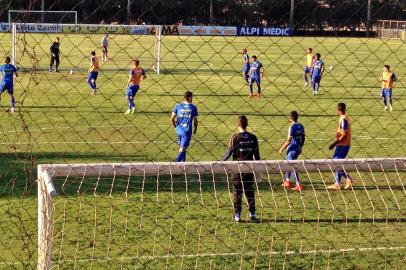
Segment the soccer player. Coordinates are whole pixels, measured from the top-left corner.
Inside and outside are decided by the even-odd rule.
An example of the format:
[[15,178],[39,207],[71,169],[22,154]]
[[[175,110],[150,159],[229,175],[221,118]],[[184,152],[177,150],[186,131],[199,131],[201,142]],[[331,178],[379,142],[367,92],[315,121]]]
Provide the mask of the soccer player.
[[10,112],[14,112],[15,100],[13,93],[13,81],[14,77],[18,77],[17,69],[14,65],[10,64],[12,59],[8,56],[5,57],[5,62],[1,67],[1,71],[0,92],[0,96],[6,89],[10,97],[10,101],[11,105]]
[[[333,159],[345,159],[350,149],[351,139],[351,125],[349,117],[346,114],[346,105],[343,103],[338,103],[337,108],[337,112],[339,116],[339,120],[337,129],[336,134],[336,138],[334,142],[328,147],[332,151],[335,147],[335,151],[333,155]],[[335,184],[331,185],[326,188],[334,190],[339,190],[340,188],[341,177],[345,177],[347,181],[344,189],[349,189],[352,185],[352,178],[344,171],[337,170],[335,174]]]
[[103,61],[107,61],[108,59],[108,52],[109,40],[109,36],[107,32],[104,37],[103,35],[101,42],[102,54],[102,59]]
[[186,153],[191,141],[192,135],[192,127],[193,129],[193,134],[196,134],[198,125],[198,111],[196,106],[192,103],[193,99],[193,93],[187,90],[184,95],[184,102],[177,104],[172,112],[171,119],[171,124],[175,127],[179,146],[180,146],[176,162],[184,162],[186,159]]
[[[257,137],[253,134],[247,132],[248,120],[246,116],[242,115],[238,117],[237,127],[239,132],[231,137],[227,151],[223,157],[223,161],[227,160],[228,158],[232,156],[234,161],[255,160],[260,160],[259,147]],[[256,221],[255,196],[253,185],[254,185],[254,173],[237,173],[232,175],[233,191],[234,222],[240,222],[242,206],[241,205],[243,192],[245,194],[249,207],[249,214],[251,221]]]
[[[286,160],[296,160],[301,153],[305,140],[305,131],[303,125],[297,122],[298,118],[298,114],[296,111],[292,111],[289,116],[289,121],[291,125],[288,130],[288,134],[287,139],[280,149],[278,154],[282,154],[285,149],[287,150]],[[291,190],[300,191],[305,188],[300,184],[299,173],[294,170],[292,171],[288,171],[285,175],[285,179],[282,186],[286,188],[291,188],[291,184],[290,180],[292,173],[295,178],[296,186]]]
[[96,81],[98,76],[99,66],[99,61],[97,56],[96,55],[95,51],[92,51],[91,54],[90,63],[90,67],[88,73],[88,77],[87,81],[89,85],[92,90],[92,95],[95,95],[97,91],[96,85]]
[[242,63],[244,64],[243,69],[243,77],[246,83],[248,84],[249,82],[249,77],[250,63],[249,56],[247,52],[247,49],[244,49],[242,52]]
[[312,67],[313,67],[313,61],[314,59],[313,52],[312,48],[308,48],[306,51],[306,64],[304,69],[304,73],[305,87],[309,85],[308,79],[307,75],[309,74],[310,75]]
[[313,91],[313,95],[317,95],[319,91],[320,86],[320,82],[322,77],[325,70],[324,63],[321,59],[321,55],[318,53],[316,53],[315,57],[311,71],[312,87]]
[[52,69],[55,61],[55,72],[59,73],[59,69],[60,57],[59,59],[60,51],[60,41],[59,37],[56,37],[50,48],[51,57],[50,62],[49,72],[52,72]]
[[380,80],[382,83],[381,95],[384,105],[384,111],[388,110],[388,106],[390,111],[392,111],[392,94],[393,82],[396,81],[396,75],[392,72],[390,70],[390,66],[388,65],[384,65],[382,74]]
[[140,87],[140,82],[147,77],[144,70],[140,67],[140,63],[139,60],[134,60],[134,65],[130,72],[126,87],[126,100],[128,100],[128,110],[123,114],[134,114],[135,112],[135,105],[134,98]]
[[253,84],[256,83],[257,87],[258,97],[262,96],[261,95],[261,88],[260,84],[261,82],[261,78],[263,78],[264,69],[262,63],[258,61],[257,62],[257,58],[254,54],[254,56],[252,56],[252,61],[250,64],[250,75],[249,88],[250,92],[249,97],[250,97],[254,96],[253,91]]

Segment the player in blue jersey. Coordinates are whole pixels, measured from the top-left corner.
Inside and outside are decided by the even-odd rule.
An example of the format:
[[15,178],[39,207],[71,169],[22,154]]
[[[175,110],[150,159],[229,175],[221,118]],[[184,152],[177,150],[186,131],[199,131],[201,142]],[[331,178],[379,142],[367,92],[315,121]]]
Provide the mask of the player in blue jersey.
[[[305,140],[305,131],[303,125],[297,122],[298,118],[298,114],[295,110],[290,113],[289,120],[291,126],[289,127],[287,139],[280,149],[278,154],[282,154],[285,149],[287,150],[286,160],[296,160],[301,153]],[[291,188],[291,184],[290,180],[292,173],[295,178],[296,186],[292,190],[300,191],[303,190],[303,186],[300,183],[298,172],[294,171],[288,171],[285,175],[285,179],[282,186],[286,188]]]
[[178,155],[175,162],[184,162],[186,159],[186,152],[189,145],[192,137],[192,133],[194,134],[197,132],[198,122],[197,118],[198,114],[197,108],[192,102],[193,97],[193,93],[187,90],[184,95],[184,102],[177,104],[172,112],[171,121],[176,130],[178,141],[179,146],[180,146]]
[[321,55],[318,53],[316,53],[315,58],[312,69],[311,70],[311,75],[312,83],[313,95],[317,95],[319,91],[320,86],[320,82],[322,77],[325,70],[324,63],[321,59]]
[[6,63],[1,66],[1,71],[0,92],[0,96],[6,89],[10,96],[11,104],[10,112],[14,112],[15,100],[13,93],[13,79],[18,76],[17,70],[15,66],[11,64],[11,59],[8,55],[6,58],[5,56],[5,62]]
[[247,49],[244,49],[242,52],[242,62],[244,66],[243,67],[243,77],[246,83],[248,84],[249,82],[249,77],[250,63],[249,56],[247,52]]
[[261,84],[261,78],[263,78],[264,69],[262,63],[258,61],[257,62],[257,58],[254,54],[254,56],[252,56],[252,60],[250,64],[250,73],[249,71],[250,77],[249,88],[250,92],[249,97],[250,97],[254,96],[253,91],[253,84],[256,83],[258,96],[261,96],[261,87],[260,82]]

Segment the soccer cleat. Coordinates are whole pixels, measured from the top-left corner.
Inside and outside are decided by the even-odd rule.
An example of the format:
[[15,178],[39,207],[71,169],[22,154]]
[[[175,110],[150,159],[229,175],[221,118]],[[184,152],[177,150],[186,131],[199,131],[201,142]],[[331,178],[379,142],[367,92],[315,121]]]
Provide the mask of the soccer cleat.
[[240,213],[235,213],[234,217],[234,221],[238,223],[239,222],[241,221]]
[[304,190],[304,187],[303,186],[299,184],[300,185],[297,185],[293,188],[291,189],[294,191],[300,191]]
[[393,110],[391,104],[389,107],[389,111],[392,111]]
[[313,95],[316,95],[316,93],[317,92],[313,91]]
[[326,189],[333,190],[340,190],[340,185],[338,184],[334,184],[326,187],[328,188]]
[[11,113],[15,112],[14,111],[14,107],[11,107],[10,110]]
[[255,94],[251,93],[247,96],[249,97],[253,97],[254,95]]
[[353,183],[352,179],[347,179],[346,185],[345,185],[344,189],[346,189],[346,190],[352,187],[352,183]]
[[131,114],[131,109],[129,109],[123,114],[127,115]]
[[52,69],[49,69],[49,73],[52,73]]
[[259,98],[263,95],[260,93],[258,93],[257,96]]
[[292,186],[291,182],[287,180],[285,180],[284,182],[283,180],[282,187],[287,188],[291,188]]
[[256,216],[256,213],[251,213],[250,211],[250,221],[253,222],[258,222],[258,220]]
[[307,87],[309,85],[308,82],[305,82],[304,87]]
[[135,107],[131,109],[130,108],[130,113],[131,115],[135,114]]
[[387,111],[388,109],[388,107],[386,106],[384,106],[384,111]]

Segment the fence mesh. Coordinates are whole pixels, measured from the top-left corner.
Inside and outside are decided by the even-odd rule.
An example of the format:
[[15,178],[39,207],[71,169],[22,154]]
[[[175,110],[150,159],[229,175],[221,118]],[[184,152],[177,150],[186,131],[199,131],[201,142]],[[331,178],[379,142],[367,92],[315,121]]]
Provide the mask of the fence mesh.
[[[249,120],[249,130],[258,136],[262,159],[285,159],[277,153],[286,136],[289,126],[287,119],[290,111],[299,111],[299,122],[304,125],[307,139],[300,159],[330,158],[332,154],[328,147],[334,139],[337,122],[336,107],[337,102],[345,102],[352,122],[353,138],[349,158],[404,156],[406,136],[405,65],[406,45],[404,40],[351,37],[301,36],[286,37],[226,36],[188,36],[166,33],[161,38],[160,75],[155,72],[157,43],[155,34],[117,33],[118,26],[95,28],[82,26],[81,30],[70,29],[60,33],[37,33],[17,28],[16,63],[19,75],[14,81],[15,112],[11,112],[7,90],[1,94],[0,141],[0,246],[6,251],[0,254],[0,269],[35,269],[37,252],[36,165],[44,163],[174,161],[178,152],[177,136],[168,118],[176,104],[182,101],[184,92],[190,89],[194,94],[194,101],[199,111],[199,126],[189,148],[187,160],[194,161],[219,160],[225,152],[231,135],[237,132],[237,115],[246,114]],[[96,23],[105,22],[162,24],[179,22],[162,11],[171,8],[163,1],[148,1],[139,6],[142,13],[135,11],[137,5],[131,2],[130,15],[127,19],[126,1],[82,1],[81,5],[73,3],[69,7],[61,1],[55,1],[47,7],[51,10],[78,10],[79,23]],[[336,13],[322,13],[329,7],[311,3],[312,11],[304,12],[303,0],[298,2],[297,10],[296,26],[298,30],[328,30],[336,34],[350,28],[332,23],[342,18]],[[249,92],[242,75],[241,52],[245,48],[251,56],[256,54],[264,66],[262,97],[248,98]],[[303,70],[306,60],[305,51],[309,47],[321,55],[326,67],[319,95],[313,96],[311,88],[304,87]],[[128,106],[124,94],[132,59],[138,59],[147,76],[135,98],[136,110],[135,115],[123,115]],[[393,89],[393,111],[384,111],[379,80],[384,64],[388,64],[397,76]],[[101,65],[97,82],[99,94],[93,96],[87,82],[90,53],[95,50]],[[180,12],[187,22],[199,24],[209,18],[205,4],[196,4],[190,8],[191,16],[185,11]],[[154,233],[179,242],[185,241],[191,228],[182,228],[180,240],[174,235],[170,224],[162,225],[155,218]],[[49,72],[50,47],[56,36],[60,37],[60,73]],[[12,56],[12,33],[2,23],[0,35],[0,56]],[[279,186],[281,176],[272,175],[270,182],[278,187],[266,201],[282,197],[312,204],[314,200],[307,201],[298,195],[286,194]],[[101,38],[109,31],[109,61],[102,61]],[[288,13],[282,8],[277,20],[268,20],[268,24],[287,24]],[[300,217],[294,217],[290,220],[280,220],[280,227],[286,225],[294,231],[293,222],[302,222]],[[231,24],[235,23],[219,11],[214,13],[216,21]],[[7,21],[7,10],[21,8],[1,3],[2,20]],[[405,208],[405,192],[399,189],[397,197],[399,209]],[[282,233],[272,225],[265,228],[254,238],[258,241],[271,230]],[[385,226],[400,226],[405,214],[397,211],[401,219],[386,221]],[[351,24],[351,18],[357,18],[364,7],[359,6],[349,11],[353,16],[344,21]],[[355,191],[356,196],[338,194],[344,203],[362,196]],[[343,222],[336,222],[334,227],[346,226],[343,233],[352,233],[346,218]],[[261,18],[247,11],[248,23],[256,23]],[[400,264],[383,264],[378,267],[384,269],[401,268]],[[389,4],[375,5],[373,11],[387,11]],[[259,5],[265,14],[278,13],[275,9]],[[66,214],[81,205],[80,199],[72,209],[64,200]],[[108,212],[115,209],[107,197],[103,201]],[[355,218],[358,228],[370,223],[366,220]],[[238,264],[242,268],[253,268],[257,264],[251,262]],[[223,237],[213,236],[210,249]],[[406,257],[401,250],[395,262],[399,263]],[[304,216],[309,208],[307,204],[297,212]],[[31,1],[29,9],[38,9],[39,2]],[[216,269],[214,259],[208,259],[207,265]],[[83,195],[82,199],[95,204],[92,197]],[[214,196],[209,187],[207,193],[196,193],[205,196]],[[199,260],[193,258],[194,268],[200,268]],[[180,189],[176,196],[185,196],[185,191]],[[249,7],[254,8],[251,1],[242,1]],[[310,213],[311,219],[318,219],[317,213]],[[135,233],[127,233],[125,237],[137,237]],[[362,239],[361,230],[357,229],[358,239]],[[163,267],[169,268],[171,256]],[[230,202],[224,202],[224,208],[230,207]],[[378,209],[377,214],[385,214],[384,210]],[[305,188],[311,183],[304,179]],[[317,229],[319,221],[311,224]],[[224,199],[230,190],[224,190]],[[386,196],[377,190],[377,196]],[[285,253],[282,264],[288,260]],[[207,230],[208,235],[217,230]],[[291,241],[301,241],[292,236]],[[321,25],[323,20],[330,25]],[[329,196],[321,191],[320,196]],[[368,216],[376,214],[374,209]]]

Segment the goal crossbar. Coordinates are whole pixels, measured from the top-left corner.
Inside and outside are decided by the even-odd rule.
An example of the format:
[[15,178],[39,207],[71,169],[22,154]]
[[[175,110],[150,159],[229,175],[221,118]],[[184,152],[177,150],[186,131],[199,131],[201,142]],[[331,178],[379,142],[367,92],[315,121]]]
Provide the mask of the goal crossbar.
[[74,177],[77,176],[133,176],[158,175],[209,174],[240,173],[276,173],[293,169],[299,172],[326,172],[338,170],[353,171],[367,171],[395,169],[406,169],[406,158],[403,157],[399,158],[374,158],[334,160],[330,159],[296,160],[292,161],[280,160],[246,161],[223,161],[189,162],[180,163],[172,162],[136,163],[94,163],[72,164],[47,164],[38,166],[38,171],[45,174],[47,180],[51,177],[70,176]]

